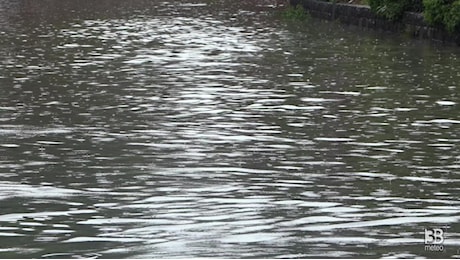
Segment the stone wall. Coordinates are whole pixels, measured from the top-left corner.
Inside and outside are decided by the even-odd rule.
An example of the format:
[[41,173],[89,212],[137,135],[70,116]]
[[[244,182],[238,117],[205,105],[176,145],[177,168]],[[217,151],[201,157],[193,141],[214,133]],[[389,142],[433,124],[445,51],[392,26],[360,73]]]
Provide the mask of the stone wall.
[[429,39],[449,43],[454,43],[460,46],[460,34],[449,34],[444,28],[429,26],[424,20],[422,14],[418,13],[406,12],[401,21],[393,22],[378,16],[373,13],[368,6],[346,4],[338,3],[334,4],[329,2],[314,0],[289,0],[291,5],[295,6],[300,4],[314,17],[330,20],[338,20],[346,24],[354,25],[365,28],[384,31],[399,32],[404,32],[418,38]]

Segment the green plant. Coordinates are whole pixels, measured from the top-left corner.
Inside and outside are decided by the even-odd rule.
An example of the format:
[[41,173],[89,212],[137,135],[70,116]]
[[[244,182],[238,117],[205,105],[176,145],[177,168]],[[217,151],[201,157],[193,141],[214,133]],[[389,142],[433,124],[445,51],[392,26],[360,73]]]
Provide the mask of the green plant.
[[425,19],[429,24],[434,25],[441,25],[445,27],[449,32],[454,32],[460,28],[460,0],[423,0],[424,8],[423,14]]
[[423,11],[424,18],[429,24],[434,25],[443,24],[445,14],[446,14],[448,7],[445,0],[423,0],[424,8],[424,13]]
[[369,0],[369,5],[370,7],[373,12],[390,20],[397,20],[401,18],[405,11],[407,11],[410,6],[412,1],[410,0]]
[[443,21],[446,27],[449,32],[453,32],[460,28],[460,0],[458,0],[451,4],[450,9],[445,15]]
[[310,18],[310,17],[309,13],[305,10],[301,4],[296,5],[298,6],[288,6],[282,13],[283,18],[291,20],[304,20]]

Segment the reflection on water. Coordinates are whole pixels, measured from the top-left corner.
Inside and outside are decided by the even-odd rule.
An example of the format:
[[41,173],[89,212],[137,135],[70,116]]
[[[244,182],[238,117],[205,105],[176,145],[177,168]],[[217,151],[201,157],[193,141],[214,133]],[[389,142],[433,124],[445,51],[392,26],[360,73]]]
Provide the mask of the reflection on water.
[[[460,54],[458,50],[400,38],[395,35],[382,36],[316,20],[303,23],[281,20],[269,1],[245,4],[228,1],[97,1],[46,1],[38,6],[36,1],[0,1],[0,190],[0,257],[78,257],[358,257],[459,257],[460,235],[459,170],[460,166],[458,98]],[[442,253],[425,252],[423,230],[430,227],[446,227],[447,235]]]

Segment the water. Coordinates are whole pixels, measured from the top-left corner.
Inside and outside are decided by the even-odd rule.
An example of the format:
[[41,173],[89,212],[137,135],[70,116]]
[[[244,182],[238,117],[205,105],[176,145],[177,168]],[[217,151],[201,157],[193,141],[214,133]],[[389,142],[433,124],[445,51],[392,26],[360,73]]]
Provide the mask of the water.
[[[316,20],[301,22],[283,20],[270,1],[261,2],[188,0],[174,1],[121,1],[19,0],[0,2],[0,257],[68,258],[83,257],[238,257],[308,258],[316,257],[460,257],[460,183],[459,114],[460,50],[456,48],[407,39],[404,35],[380,34]],[[424,228],[445,227],[445,252],[429,252],[424,250]]]

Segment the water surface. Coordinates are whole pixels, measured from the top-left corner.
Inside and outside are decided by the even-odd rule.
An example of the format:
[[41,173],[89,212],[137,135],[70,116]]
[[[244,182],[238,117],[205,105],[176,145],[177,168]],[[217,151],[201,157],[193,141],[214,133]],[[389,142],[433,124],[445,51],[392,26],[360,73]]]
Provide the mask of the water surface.
[[[339,257],[460,257],[460,186],[459,113],[460,51],[456,48],[408,39],[403,36],[375,33],[316,20],[301,22],[283,20],[270,1],[244,4],[240,1],[151,1],[143,0],[121,1],[19,0],[0,3],[0,257],[66,258],[75,257],[167,257],[263,257],[282,258]],[[424,228],[445,227],[445,252],[427,252],[424,248]]]

